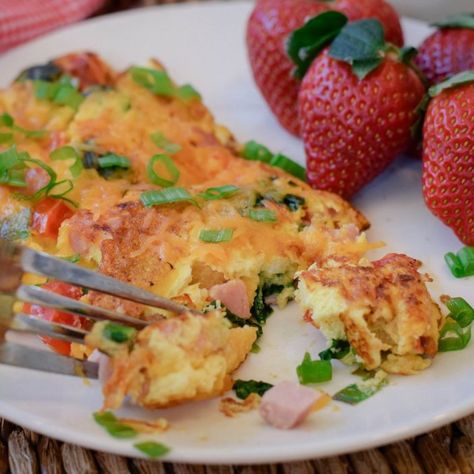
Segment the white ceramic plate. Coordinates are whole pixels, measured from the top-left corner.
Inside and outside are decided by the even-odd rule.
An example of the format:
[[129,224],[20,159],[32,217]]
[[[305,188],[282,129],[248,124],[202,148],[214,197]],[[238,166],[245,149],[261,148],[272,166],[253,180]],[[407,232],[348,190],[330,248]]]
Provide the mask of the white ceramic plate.
[[[416,377],[393,377],[390,385],[371,399],[356,407],[336,403],[313,416],[299,428],[291,431],[280,431],[264,425],[255,411],[232,419],[226,418],[217,410],[218,400],[201,402],[154,413],[128,407],[118,414],[130,417],[154,418],[164,415],[171,423],[172,429],[156,438],[173,448],[167,460],[200,463],[252,463],[285,461],[331,455],[380,445],[432,429],[474,411],[474,345],[463,352],[439,355],[429,370]],[[253,138],[304,162],[302,144],[282,130],[268,111],[252,81],[244,47],[244,26],[251,7],[250,3],[233,2],[151,8],[95,19],[55,33],[0,57],[0,85],[6,85],[25,66],[42,62],[59,54],[78,49],[96,50],[118,68],[142,62],[153,55],[163,61],[178,82],[190,81],[201,91],[205,100],[220,121],[228,125],[241,141]],[[443,253],[460,248],[460,242],[424,208],[420,186],[420,162],[406,159],[396,163],[357,197],[356,205],[366,213],[373,225],[369,233],[372,240],[382,239],[388,243],[387,251],[401,251],[423,260],[427,270],[436,277],[432,290],[437,295],[444,293],[472,298],[473,279],[458,281],[451,277],[443,261]],[[40,433],[87,447],[132,456],[138,455],[131,442],[112,439],[92,421],[91,414],[102,406],[98,382],[87,385],[79,378],[59,376],[0,366],[0,415]],[[307,349],[315,355],[326,346],[318,331],[301,321],[301,315],[296,305],[290,305],[285,311],[277,312],[270,318],[261,342],[262,353],[250,356],[238,373],[238,377],[259,379],[274,382],[284,379],[296,379],[295,369]],[[323,386],[330,394],[354,380],[348,369],[336,364],[333,382]],[[430,30],[418,21],[406,20],[404,24],[409,42],[418,45]]]

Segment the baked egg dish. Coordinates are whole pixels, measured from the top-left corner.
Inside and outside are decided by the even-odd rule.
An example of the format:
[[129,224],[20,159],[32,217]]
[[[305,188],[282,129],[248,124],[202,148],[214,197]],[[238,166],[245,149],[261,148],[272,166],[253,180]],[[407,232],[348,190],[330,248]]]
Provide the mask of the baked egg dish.
[[391,257],[380,263],[364,260],[365,253],[379,244],[369,244],[363,231],[370,225],[365,217],[340,196],[311,188],[304,182],[304,170],[282,154],[275,154],[252,141],[242,146],[224,126],[218,125],[193,86],[175,84],[159,62],[153,60],[145,67],[132,67],[119,74],[94,53],[73,53],[23,71],[12,85],[0,92],[0,238],[17,241],[202,311],[205,315],[156,313],[154,309],[111,296],[32,279],[52,291],[144,320],[154,321],[143,330],[119,335],[106,323],[93,324],[79,318],[31,307],[31,314],[91,329],[86,347],[46,340],[59,353],[84,358],[95,348],[108,356],[107,376],[104,381],[105,408],[118,408],[127,396],[136,404],[154,409],[217,396],[232,388],[232,374],[251,351],[274,304],[283,307],[293,298],[298,280],[297,299],[307,316],[328,338],[348,340],[357,360],[368,369],[382,368],[388,372],[411,374],[428,366],[436,351],[442,315],[429,295],[415,261],[406,256]]

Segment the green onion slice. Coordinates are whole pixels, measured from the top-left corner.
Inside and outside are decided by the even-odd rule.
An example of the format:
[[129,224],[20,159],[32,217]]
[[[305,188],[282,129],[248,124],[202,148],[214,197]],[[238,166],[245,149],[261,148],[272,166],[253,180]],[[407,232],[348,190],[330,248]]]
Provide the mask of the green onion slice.
[[337,340],[332,340],[331,346],[327,349],[319,353],[320,360],[328,360],[335,359],[339,360],[344,358],[350,351],[350,345],[348,341],[339,339]]
[[156,132],[149,135],[151,139],[157,147],[163,149],[166,153],[173,154],[177,153],[182,149],[181,145],[174,143],[170,141],[160,132]]
[[200,193],[199,192],[199,196],[205,200],[211,200],[224,199],[233,195],[241,189],[239,187],[232,185],[223,185],[223,186],[207,188],[204,192]]
[[110,435],[114,437],[123,439],[130,438],[137,436],[137,431],[132,427],[122,423],[118,420],[112,412],[97,412],[93,414],[93,416],[96,423],[103,427]]
[[150,459],[155,459],[163,456],[170,452],[170,448],[163,444],[152,441],[143,441],[145,442],[136,443],[134,446],[136,449],[147,455]]
[[196,100],[200,100],[201,99],[201,95],[200,94],[193,86],[189,84],[185,84],[177,89],[176,95],[181,99],[184,101],[188,101],[196,99]]
[[129,158],[111,153],[106,155],[99,157],[97,161],[100,168],[108,168],[117,167],[127,169],[131,167],[131,162]]
[[281,169],[304,181],[306,178],[306,172],[303,167],[289,158],[285,155],[278,153],[279,154],[274,154],[266,147],[252,140],[246,143],[242,152],[242,157],[248,160],[257,161],[261,161],[270,165]]
[[165,71],[141,67],[132,67],[130,71],[133,79],[136,83],[147,89],[157,95],[169,97],[173,97],[175,93],[175,88],[171,80]]
[[468,327],[474,320],[474,308],[464,299],[460,297],[450,298],[446,303],[446,305],[450,311],[450,316],[463,328]]
[[108,339],[112,341],[120,344],[131,341],[135,336],[137,332],[134,328],[115,323],[110,322],[105,325],[103,332],[103,336]]
[[200,231],[199,238],[202,241],[210,243],[217,243],[226,242],[231,240],[233,235],[233,229],[229,228],[223,229],[204,229]]
[[[167,155],[163,154],[159,154],[153,156],[150,160],[147,167],[147,173],[149,178],[151,182],[157,185],[164,187],[170,187],[174,185],[179,179],[180,174],[179,170],[174,163],[171,157]],[[154,169],[155,164],[160,162],[163,163],[167,170],[169,174],[169,179],[168,179],[157,174]]]
[[69,146],[65,146],[55,150],[51,152],[50,156],[52,160],[64,160],[73,159],[74,163],[69,167],[71,175],[74,179],[78,177],[81,173],[83,169],[83,165],[82,160],[79,154],[73,147]]
[[457,278],[461,278],[470,276],[474,276],[474,247],[464,247],[456,253],[457,255],[451,252],[447,253],[444,257],[445,261],[450,269],[452,274]]
[[458,322],[453,319],[448,318],[440,332],[440,338],[438,344],[438,351],[441,352],[455,351],[462,350],[467,347],[471,339],[471,325],[466,328],[462,328]]
[[248,217],[253,220],[260,222],[276,222],[277,220],[277,216],[275,212],[276,211],[265,209],[250,209],[248,213]]
[[244,400],[252,393],[255,393],[261,396],[267,391],[274,386],[273,385],[262,381],[250,380],[236,380],[232,388],[235,392],[237,397]]
[[76,110],[85,98],[78,91],[71,78],[67,76],[63,76],[59,81],[53,82],[38,80],[33,81],[36,99],[44,100],[48,100],[59,105],[64,105]]
[[146,191],[141,194],[140,199],[143,204],[147,207],[188,201],[194,204],[194,200],[190,193],[184,188],[177,187],[175,188],[169,188],[157,191],[157,190]]
[[[4,113],[0,115],[0,127],[5,127],[15,131],[17,131],[23,134],[29,138],[41,138],[47,133],[43,130],[29,130],[19,126],[15,124],[13,117],[9,113]],[[12,137],[14,135],[8,134]]]
[[307,180],[306,179],[306,171],[304,167],[303,167],[286,156],[282,154],[277,154],[272,157],[269,163],[271,165],[282,169],[303,181]]
[[300,383],[304,385],[309,384],[326,382],[332,380],[332,366],[330,361],[324,360],[312,360],[310,354],[306,352],[302,362],[297,366],[296,370]]

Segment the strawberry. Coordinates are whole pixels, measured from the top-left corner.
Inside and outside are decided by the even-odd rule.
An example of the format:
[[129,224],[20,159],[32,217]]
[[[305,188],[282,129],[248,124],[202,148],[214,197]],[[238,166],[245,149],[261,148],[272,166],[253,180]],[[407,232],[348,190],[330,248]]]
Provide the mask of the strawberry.
[[371,19],[347,24],[329,48],[315,59],[303,79],[299,94],[299,111],[301,131],[307,158],[307,179],[313,187],[334,192],[349,198],[380,173],[402,152],[406,150],[412,141],[411,129],[417,120],[417,108],[424,96],[425,89],[421,79],[409,64],[415,50],[411,47],[401,51],[385,43],[381,23]]
[[439,83],[456,74],[467,70],[474,69],[474,14],[460,14],[449,17],[445,20],[434,25],[440,28],[426,39],[419,48],[419,54],[416,59],[416,63],[421,70],[425,75],[431,85]]
[[459,74],[429,90],[429,94],[432,98],[428,106],[423,129],[423,193],[426,204],[433,214],[450,227],[464,244],[474,246],[474,70]]
[[[387,32],[388,39],[398,46],[402,46],[403,40],[399,18],[391,6],[383,0],[258,0],[254,9],[248,21],[246,37],[248,53],[253,74],[256,83],[268,105],[283,127],[295,135],[299,135],[299,126],[297,116],[297,98],[300,81],[294,74],[295,67],[286,50],[287,43],[290,35],[293,31],[303,26],[308,19],[330,9],[344,13],[353,20],[372,16],[381,20]],[[319,49],[312,53],[312,58],[318,53]]]

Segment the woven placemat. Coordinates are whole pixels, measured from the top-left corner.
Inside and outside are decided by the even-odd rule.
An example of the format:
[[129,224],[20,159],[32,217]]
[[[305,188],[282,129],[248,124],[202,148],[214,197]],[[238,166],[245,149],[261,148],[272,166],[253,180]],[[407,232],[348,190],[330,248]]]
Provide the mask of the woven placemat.
[[[0,474],[132,474],[344,474],[387,474],[391,473],[410,474],[426,473],[431,474],[474,474],[474,414],[455,423],[418,437],[379,448],[341,456],[295,463],[254,466],[209,466],[162,463],[126,458],[86,449],[51,439],[15,425],[0,417]],[[148,6],[158,4],[175,3],[188,0],[110,0],[100,14],[124,9]]]
[[474,414],[466,418],[425,435],[379,448],[342,456],[296,463],[253,466],[209,466],[160,463],[126,458],[90,450],[53,440],[14,425],[6,420],[0,419],[0,474],[96,474],[100,473],[113,474],[316,474],[370,474],[374,473],[387,474],[391,473],[410,474],[426,473],[431,474],[461,474],[474,473]]

